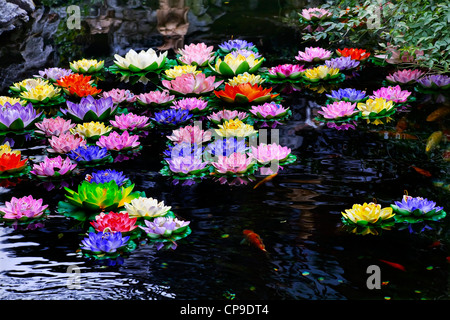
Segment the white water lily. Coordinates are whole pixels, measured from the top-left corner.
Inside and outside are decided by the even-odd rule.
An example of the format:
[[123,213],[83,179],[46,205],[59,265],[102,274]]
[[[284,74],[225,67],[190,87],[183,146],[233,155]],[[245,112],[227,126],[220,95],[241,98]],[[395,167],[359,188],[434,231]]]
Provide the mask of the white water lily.
[[114,62],[119,68],[132,71],[133,72],[148,71],[152,71],[157,69],[163,66],[165,62],[168,53],[167,51],[157,54],[154,49],[151,48],[146,51],[143,50],[138,53],[132,49],[128,51],[124,57],[117,54],[114,55],[115,60]]
[[153,218],[162,216],[166,215],[171,208],[171,206],[165,206],[163,201],[158,202],[158,200],[153,198],[141,197],[134,199],[129,203],[124,204],[126,210],[131,218],[137,217],[138,218]]

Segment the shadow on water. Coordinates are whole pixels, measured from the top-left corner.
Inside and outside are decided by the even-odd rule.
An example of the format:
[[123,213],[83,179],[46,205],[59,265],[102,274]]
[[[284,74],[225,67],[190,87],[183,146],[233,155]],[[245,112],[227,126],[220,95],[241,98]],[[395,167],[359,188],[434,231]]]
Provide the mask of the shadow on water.
[[[375,131],[341,131],[317,127],[312,120],[325,95],[303,88],[298,91],[285,91],[283,103],[293,110],[293,119],[280,128],[280,144],[290,147],[298,157],[297,163],[285,168],[276,178],[255,189],[253,184],[231,186],[212,181],[204,181],[190,186],[176,185],[159,175],[164,138],[148,137],[139,157],[116,165],[129,176],[139,190],[170,205],[179,217],[191,221],[192,234],[179,242],[176,250],[157,249],[143,244],[128,257],[108,267],[84,261],[76,253],[85,226],[66,218],[55,216],[34,229],[17,231],[14,226],[3,226],[0,230],[0,298],[5,299],[203,299],[335,299],[447,299],[448,255],[448,222],[427,234],[411,234],[407,231],[385,232],[379,236],[358,236],[345,231],[341,227],[341,211],[355,204],[375,200],[385,206],[400,198],[405,191],[431,198],[445,207],[449,193],[436,189],[431,181],[408,168],[399,140],[385,139]],[[67,65],[68,61],[85,57],[105,58],[110,64],[114,53],[123,54],[130,49],[161,48],[173,50],[186,44],[200,42],[216,45],[232,37],[253,41],[271,66],[284,62],[291,62],[299,49],[299,31],[283,23],[281,17],[291,16],[309,4],[301,1],[187,1],[171,8],[165,1],[110,1],[89,3],[82,6],[83,18],[81,30],[71,31],[65,27],[65,7],[51,6],[51,0],[38,7],[26,28],[2,37],[3,48],[0,52],[1,86],[4,93],[12,82],[31,76],[46,67]],[[42,197],[54,214],[57,202],[64,198],[62,186],[45,184],[25,178],[1,183],[0,198],[2,203],[11,198],[33,194],[34,199]],[[387,71],[369,67],[358,77],[347,81],[346,86],[372,91]],[[263,237],[268,254],[241,243],[243,229],[252,229]],[[367,290],[367,267],[374,264],[382,268],[383,290]],[[74,265],[80,267],[80,288],[70,289],[68,268]],[[31,149],[25,141],[22,152],[39,160],[43,145],[39,142]],[[405,272],[382,263],[380,259],[405,265]],[[135,93],[147,91],[142,84],[132,88]],[[112,88],[115,84],[106,82],[102,86]],[[430,169],[439,176],[439,171],[430,164]],[[429,246],[439,239],[443,245]],[[419,140],[417,148],[423,148],[424,142]],[[75,179],[70,186],[76,186],[79,180]]]

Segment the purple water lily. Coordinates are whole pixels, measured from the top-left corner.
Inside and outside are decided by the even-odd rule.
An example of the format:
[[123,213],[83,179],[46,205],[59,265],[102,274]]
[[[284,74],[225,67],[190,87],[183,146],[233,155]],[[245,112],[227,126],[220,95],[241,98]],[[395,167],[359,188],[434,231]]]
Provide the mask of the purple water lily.
[[228,156],[236,152],[244,153],[248,150],[245,139],[239,139],[236,137],[228,137],[230,138],[217,139],[213,142],[207,145],[204,151],[211,155],[216,157],[221,156]]
[[242,49],[251,50],[255,48],[254,44],[251,42],[247,42],[246,40],[234,39],[233,40],[229,40],[224,42],[218,46],[222,51],[226,52],[230,52],[230,51]]
[[422,86],[426,88],[433,88],[446,89],[450,88],[450,76],[444,75],[428,75],[417,80],[418,83]]
[[201,159],[204,148],[200,145],[196,143],[181,142],[181,143],[174,145],[176,146],[169,145],[168,149],[163,152],[163,154],[167,157],[166,160],[168,160],[171,158],[193,156]]
[[360,61],[352,59],[351,59],[350,55],[346,57],[340,57],[325,61],[326,66],[330,68],[336,68],[340,70],[346,70],[353,69],[359,66],[360,62]]
[[436,202],[420,197],[414,197],[404,195],[401,202],[397,201],[394,202],[395,206],[400,210],[411,212],[418,210],[422,213],[427,213],[432,211],[433,209],[436,212],[443,210],[443,207],[436,206]]
[[100,232],[96,233],[94,232],[90,232],[88,237],[81,241],[82,246],[81,247],[82,250],[90,251],[95,254],[108,253],[114,253],[120,248],[126,245],[130,237],[128,236],[123,237],[121,232],[116,232],[112,233],[108,232]]
[[43,78],[49,80],[55,81],[55,82],[60,79],[73,73],[73,71],[69,69],[67,69],[54,67],[52,68],[47,68],[38,72],[40,74],[34,76],[37,77]]
[[80,103],[74,103],[66,100],[67,108],[60,111],[65,115],[69,117],[76,122],[104,121],[114,115],[117,109],[118,105],[114,103],[113,99],[110,97],[106,98],[96,99],[91,96],[86,96],[88,97],[81,98]]
[[190,114],[188,110],[182,109],[166,109],[168,110],[163,110],[154,114],[154,118],[151,119],[154,120],[154,121],[164,125],[177,125],[185,123],[190,119],[192,118],[192,114]]
[[366,91],[363,91],[350,88],[344,88],[346,89],[339,88],[341,89],[331,91],[331,95],[329,94],[325,95],[329,98],[336,101],[358,102],[366,98]]
[[37,114],[31,103],[23,107],[20,103],[16,103],[12,105],[7,101],[0,109],[0,131],[5,131],[9,130],[14,131],[21,131],[30,128],[33,124],[39,120],[42,113]]
[[174,234],[179,234],[185,231],[189,225],[190,221],[183,221],[176,218],[164,217],[158,217],[153,220],[154,221],[144,220],[146,227],[140,226],[141,229],[145,231],[148,237],[153,238],[159,238],[163,237],[166,238],[171,236]]

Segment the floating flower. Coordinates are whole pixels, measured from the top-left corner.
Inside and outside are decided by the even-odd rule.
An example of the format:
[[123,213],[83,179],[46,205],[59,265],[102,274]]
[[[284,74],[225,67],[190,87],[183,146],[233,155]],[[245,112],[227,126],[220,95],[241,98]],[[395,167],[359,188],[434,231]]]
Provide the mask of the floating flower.
[[235,55],[232,53],[230,53],[225,56],[223,60],[221,58],[217,58],[215,66],[211,69],[222,76],[229,77],[235,76],[241,74],[245,72],[252,73],[256,72],[260,67],[264,59],[256,59],[255,54],[251,54],[247,56],[247,57],[241,54]]
[[79,103],[74,103],[66,100],[67,109],[62,109],[61,111],[64,115],[69,117],[75,122],[83,122],[98,121],[102,122],[112,117],[116,112],[118,106],[114,104],[111,97],[105,98],[96,99],[92,96],[88,96],[81,99]]
[[105,169],[107,170],[102,170],[96,171],[91,174],[86,175],[86,181],[88,181],[91,183],[107,183],[111,181],[115,181],[118,186],[122,186],[123,185],[129,180],[124,174],[122,171],[118,171],[111,169]]
[[134,184],[127,187],[119,187],[116,182],[113,180],[107,183],[92,183],[85,181],[78,185],[77,192],[66,187],[64,188],[67,192],[66,197],[69,203],[77,207],[80,207],[86,210],[99,212],[104,211],[114,211],[122,207],[127,203],[136,198],[139,197],[139,193],[133,192]]
[[218,161],[210,163],[214,166],[217,173],[224,174],[243,174],[247,172],[254,167],[254,161],[252,157],[246,155],[245,153],[235,152],[228,156],[218,156]]
[[175,145],[168,145],[168,149],[163,152],[163,154],[169,158],[183,157],[188,156],[193,156],[201,158],[202,156],[203,150],[204,148],[200,145],[196,143],[190,144],[192,143],[183,142]]
[[337,54],[341,57],[350,57],[352,60],[363,61],[367,60],[370,56],[371,54],[364,49],[350,48],[346,48],[342,49],[337,49]]
[[207,169],[208,162],[204,162],[201,157],[191,156],[184,156],[182,157],[174,157],[166,160],[169,167],[170,171],[179,175],[195,175],[204,171]]
[[107,149],[98,147],[98,146],[89,145],[87,146],[80,146],[76,149],[72,150],[67,154],[70,159],[80,164],[91,164],[102,163],[110,156]]
[[335,120],[354,116],[356,114],[359,112],[356,108],[356,103],[347,102],[345,101],[336,101],[331,104],[329,104],[324,107],[322,107],[322,110],[317,112],[320,114],[326,119]]
[[383,87],[373,92],[373,95],[369,97],[372,99],[381,98],[383,98],[389,101],[392,101],[396,103],[401,103],[406,102],[408,98],[411,94],[411,92],[407,90],[402,90],[400,86],[398,85],[394,87],[393,86]]
[[51,85],[40,85],[20,93],[20,98],[32,103],[41,103],[45,104],[55,100],[60,97],[60,89],[55,87]]
[[171,107],[173,109],[182,110],[186,110],[194,114],[208,109],[208,103],[207,101],[200,98],[192,97],[190,98],[183,98],[177,101],[175,101]]
[[251,74],[247,72],[245,72],[237,75],[232,78],[233,79],[228,80],[227,84],[233,86],[240,85],[238,84],[248,83],[252,85],[259,84],[263,83],[266,80],[259,75]]
[[194,143],[201,144],[210,140],[212,135],[211,131],[203,131],[200,127],[196,126],[187,126],[174,130],[173,129],[171,136],[166,137],[175,144],[180,144],[178,143],[186,142],[192,144]]
[[266,164],[275,160],[281,162],[285,161],[291,153],[291,149],[287,147],[284,147],[276,143],[268,144],[261,143],[256,147],[251,145],[251,153],[247,154],[252,157],[262,164]]
[[402,69],[404,70],[399,70],[393,73],[394,74],[389,74],[386,78],[387,81],[394,84],[410,84],[414,83],[424,75],[424,72],[417,69]]
[[391,207],[381,208],[381,204],[376,204],[371,202],[371,203],[358,204],[354,204],[351,209],[346,209],[342,214],[344,223],[349,223],[365,227],[369,225],[374,226],[382,225],[391,222],[393,219],[395,214]]
[[248,148],[246,144],[245,138],[229,137],[230,138],[216,139],[205,148],[205,153],[210,156],[214,157],[223,156],[229,156],[234,153],[238,152],[243,153],[247,152]]
[[35,133],[43,135],[46,137],[57,136],[70,132],[70,129],[74,128],[77,124],[71,123],[71,120],[66,120],[58,116],[55,118],[45,118],[40,122],[34,124],[40,130],[36,130]]
[[73,61],[69,63],[70,67],[71,70],[76,73],[89,74],[96,73],[103,69],[104,65],[104,61],[102,60],[99,61],[95,59],[80,59],[82,60]]
[[431,220],[436,221],[444,218],[446,214],[442,207],[436,206],[436,202],[420,197],[412,197],[407,195],[403,195],[402,201],[395,201],[394,204],[391,204],[391,207],[396,214],[396,222],[403,222],[405,221],[411,223],[419,222],[425,220]]
[[308,81],[311,82],[317,82],[321,80],[332,80],[340,76],[340,74],[339,69],[335,68],[330,68],[325,65],[323,65],[310,69],[306,69],[304,73],[303,74],[303,78]]
[[328,50],[318,47],[307,47],[306,46],[305,51],[298,51],[298,55],[294,57],[296,60],[304,62],[318,62],[327,60],[331,58],[332,54],[332,52]]
[[0,108],[4,106],[7,103],[11,104],[9,105],[13,105],[17,103],[18,103],[22,105],[26,105],[28,102],[17,97],[0,96]]
[[181,75],[190,73],[195,75],[201,73],[201,71],[196,69],[198,68],[197,67],[192,65],[184,65],[180,66],[175,66],[169,69],[165,70],[164,75],[170,80],[171,80]]
[[238,50],[243,49],[255,51],[255,45],[251,42],[249,42],[245,40],[236,39],[232,39],[224,42],[219,45],[218,46],[220,50],[226,54],[235,50]]
[[263,56],[261,54],[255,51],[246,49],[238,49],[230,52],[234,57],[239,57],[237,56],[242,55],[246,58],[247,58],[252,55],[253,55],[255,59],[259,59]]
[[366,91],[358,90],[350,88],[346,88],[344,89],[340,88],[340,89],[331,91],[331,95],[327,94],[326,96],[331,99],[335,101],[357,102],[359,102],[363,100],[367,97],[366,95]]
[[218,124],[222,123],[224,121],[231,120],[231,119],[235,120],[237,119],[242,121],[246,119],[249,115],[245,112],[241,112],[236,110],[220,110],[222,111],[215,112],[208,116],[206,117],[213,122],[213,123]]
[[19,153],[3,153],[0,157],[0,175],[9,174],[13,174],[24,171],[24,170],[27,166],[27,163],[28,159],[25,159],[21,160],[21,154]]
[[365,103],[358,103],[356,107],[360,110],[363,117],[380,116],[384,116],[388,115],[395,110],[393,101],[387,101],[387,100],[383,98],[369,99],[371,98],[367,99]]
[[245,137],[253,135],[255,135],[257,132],[252,125],[246,124],[244,123],[240,120],[236,120],[230,119],[232,120],[226,121],[221,125],[218,125],[220,129],[215,129],[215,131],[219,136],[226,137]]
[[200,67],[204,67],[213,61],[214,57],[213,46],[208,46],[204,43],[200,43],[196,44],[192,44],[186,45],[182,48],[178,49],[177,53],[179,54],[178,59],[179,62],[186,65],[192,65]]
[[118,132],[113,132],[107,136],[101,136],[96,144],[99,146],[108,150],[119,151],[125,151],[125,150],[137,148],[140,144],[138,135],[130,135],[126,130],[122,134],[116,133]]
[[64,133],[57,136],[52,136],[48,141],[51,147],[51,148],[46,150],[49,151],[47,152],[64,154],[68,153],[73,150],[78,148],[80,146],[86,146],[86,140],[81,136],[77,134],[73,135],[70,133]]
[[268,70],[268,74],[269,78],[273,79],[284,80],[288,79],[291,80],[295,80],[300,78],[302,74],[305,70],[303,65],[286,64],[282,64],[277,66],[269,68]]
[[21,151],[19,150],[12,150],[10,146],[9,142],[6,142],[2,145],[0,145],[0,156],[6,153],[16,154],[21,155]]
[[142,105],[163,105],[167,104],[171,102],[175,99],[175,95],[170,95],[170,94],[168,90],[158,91],[160,90],[156,90],[146,93],[140,94],[136,96],[137,102]]
[[156,217],[153,221],[145,220],[145,227],[141,226],[139,227],[146,232],[147,236],[153,239],[164,238],[169,238],[174,236],[178,236],[186,232],[190,223],[189,221],[183,221],[176,218],[168,217]]
[[69,158],[63,158],[60,156],[53,158],[45,157],[43,161],[37,164],[34,164],[32,170],[30,173],[40,178],[58,178],[69,175],[76,167],[77,165],[76,163],[72,163]]
[[116,115],[114,120],[110,120],[110,124],[114,127],[123,131],[134,131],[143,130],[149,127],[150,125],[149,121],[149,117],[145,116],[141,116],[131,113]]
[[102,98],[106,98],[111,97],[113,101],[114,104],[129,103],[136,101],[136,97],[130,90],[126,89],[113,89],[109,91],[107,91],[102,93]]
[[416,80],[418,84],[424,88],[430,89],[445,90],[449,89],[450,87],[450,76],[444,75],[428,75]]
[[127,212],[115,212],[111,211],[108,213],[101,213],[95,217],[95,221],[91,221],[90,223],[94,228],[98,232],[109,232],[114,233],[119,232],[123,234],[129,233],[134,230],[138,227],[136,224],[137,218],[131,218]]
[[29,78],[19,82],[13,83],[13,85],[9,87],[11,91],[18,94],[19,93],[26,92],[35,88],[39,86],[46,86],[50,84],[47,80],[38,78],[37,79],[33,78]]
[[200,73],[195,75],[193,74],[184,74],[170,81],[166,80],[162,80],[162,85],[176,94],[183,95],[199,95],[209,93],[218,87],[223,81],[222,80],[215,82],[215,76],[210,76],[206,77],[206,74]]
[[132,72],[140,72],[147,71],[145,72],[155,71],[161,68],[165,65],[166,59],[168,53],[167,51],[157,54],[154,49],[151,48],[146,51],[142,50],[138,53],[132,49],[128,51],[124,57],[117,54],[114,55],[114,64],[118,66],[121,69],[128,70]]
[[349,56],[344,57],[343,55],[342,57],[340,57],[325,61],[325,65],[330,68],[336,68],[342,71],[342,70],[346,70],[353,69],[359,66],[361,61],[353,59]]
[[4,207],[0,207],[0,215],[2,215],[2,219],[6,219],[23,220],[40,218],[44,214],[46,209],[47,209],[48,205],[43,205],[43,199],[34,199],[31,195],[20,198],[12,197],[10,201],[6,201]]
[[322,20],[324,19],[332,16],[331,12],[325,9],[317,8],[306,8],[308,9],[303,9],[300,15],[304,20],[309,21],[313,21]]
[[129,236],[123,236],[121,232],[100,232],[96,233],[94,232],[90,232],[88,237],[84,238],[81,242],[81,249],[89,252],[96,255],[103,254],[109,254],[117,252],[121,248],[126,246],[130,238]]
[[224,90],[214,91],[215,95],[222,100],[229,103],[254,103],[256,104],[263,103],[274,100],[280,94],[271,94],[272,88],[263,89],[259,84],[252,85],[248,83],[244,83],[236,86],[231,86],[226,83]]
[[65,93],[71,96],[80,97],[95,96],[101,92],[101,89],[98,89],[91,84],[94,82],[91,78],[91,76],[86,76],[82,74],[77,74],[72,74],[61,78],[57,80],[56,85],[62,87]]
[[112,128],[111,126],[107,126],[102,122],[94,121],[90,121],[92,122],[85,122],[81,124],[78,124],[78,125],[69,131],[73,134],[78,134],[88,139],[90,138],[92,139],[96,139],[111,132]]
[[47,68],[38,72],[39,74],[34,76],[34,77],[38,77],[55,82],[60,79],[73,73],[73,71],[68,69],[61,68],[55,67],[51,67],[53,68]]
[[135,218],[153,219],[159,217],[165,216],[170,212],[171,206],[166,206],[163,201],[158,201],[157,199],[144,197],[139,197],[130,201],[129,203],[125,203],[124,207],[129,216]]
[[7,102],[0,109],[0,131],[7,131],[22,132],[31,129],[34,125],[41,118],[42,112],[38,114],[31,104],[23,106],[19,103],[12,105]]
[[265,103],[261,105],[253,105],[249,111],[254,115],[259,118],[266,119],[280,118],[283,117],[288,114],[289,110],[289,108],[284,108],[281,104],[277,104],[273,102],[269,102],[271,103]]
[[192,114],[187,110],[181,109],[170,109],[166,110],[162,110],[154,114],[154,118],[151,119],[159,124],[164,125],[177,126],[185,123],[191,119],[192,118]]

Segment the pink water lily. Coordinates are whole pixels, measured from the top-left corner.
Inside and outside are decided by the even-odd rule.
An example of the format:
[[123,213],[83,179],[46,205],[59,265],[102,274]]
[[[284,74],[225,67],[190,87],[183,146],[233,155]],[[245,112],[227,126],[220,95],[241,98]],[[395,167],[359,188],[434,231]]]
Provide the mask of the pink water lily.
[[168,164],[171,171],[175,173],[188,174],[192,174],[196,172],[203,171],[208,164],[208,162],[204,162],[201,157],[197,157],[188,155],[189,156],[184,156],[174,157],[166,160]]
[[201,99],[201,98],[192,97],[190,98],[184,98],[174,102],[172,106],[170,107],[173,109],[180,109],[187,110],[191,112],[196,112],[204,110],[208,108],[208,104],[206,100]]
[[185,45],[184,48],[179,48],[177,52],[180,56],[177,58],[182,64],[189,65],[195,65],[201,67],[205,66],[209,63],[213,62],[214,58],[214,46],[208,46],[204,43],[198,43],[196,44]]
[[286,159],[291,153],[291,149],[287,147],[282,146],[276,143],[269,144],[265,144],[261,143],[256,147],[251,145],[251,153],[248,155],[254,158],[260,163],[265,164],[274,160],[281,161]]
[[186,126],[178,129],[177,130],[173,130],[171,135],[167,137],[170,141],[176,144],[183,143],[181,142],[186,142],[191,144],[195,143],[200,144],[204,142],[210,141],[212,136],[212,132],[210,130],[206,131],[202,130],[199,126]]
[[46,157],[42,162],[33,165],[33,170],[29,173],[42,177],[56,177],[63,176],[73,171],[77,165],[76,163],[72,163],[68,157],[64,159],[60,156],[54,158],[50,158]]
[[242,121],[246,119],[249,115],[245,112],[241,112],[236,110],[222,110],[217,112],[210,114],[212,115],[207,116],[208,119],[216,123],[220,123],[223,121],[227,121],[233,119],[237,119]]
[[410,91],[401,89],[400,85],[394,86],[396,87],[391,86],[387,87],[383,87],[373,92],[373,95],[369,97],[372,99],[378,98],[382,98],[398,103],[406,102],[411,93]]
[[320,114],[326,119],[336,119],[344,117],[349,117],[353,115],[359,111],[356,109],[356,103],[347,102],[343,101],[336,101],[331,104],[329,104],[324,107],[322,107],[322,110],[317,112]]
[[113,101],[113,103],[118,104],[126,102],[129,103],[136,101],[136,97],[130,90],[120,89],[111,89],[113,90],[103,92],[101,97],[106,98],[111,97]]
[[158,90],[154,90],[156,91],[151,91],[147,93],[136,95],[137,102],[141,104],[142,105],[152,105],[150,104],[159,105],[166,104],[171,102],[175,99],[175,95],[171,95],[168,90],[164,90],[160,91]]
[[62,134],[67,133],[77,125],[70,120],[66,120],[58,116],[59,117],[53,118],[44,118],[42,121],[35,124],[39,130],[36,130],[35,133],[41,134],[45,136],[45,137],[58,136]]
[[294,57],[296,60],[306,62],[315,62],[322,61],[330,59],[333,53],[334,52],[318,47],[306,47],[304,52],[300,51],[298,51],[298,55]]
[[110,120],[110,124],[116,128],[125,131],[130,130],[128,131],[142,130],[146,128],[150,125],[149,121],[149,117],[145,116],[140,116],[132,113],[128,113],[126,114],[116,115],[114,120]]
[[274,78],[286,79],[287,78],[292,79],[296,79],[300,77],[302,72],[305,70],[303,65],[286,64],[282,64],[271,68],[270,67],[268,71],[269,77]]
[[387,80],[392,83],[399,84],[408,84],[416,82],[416,80],[420,79],[424,74],[424,72],[420,70],[416,69],[405,69],[403,70],[399,70],[387,76],[386,79]]
[[177,77],[170,81],[166,80],[162,80],[162,85],[173,92],[181,95],[198,94],[203,94],[212,92],[215,89],[221,84],[222,84],[223,80],[215,82],[215,76],[210,76],[206,77],[206,75],[202,73],[196,74],[188,73]]
[[129,131],[125,131],[121,134],[117,133],[118,132],[113,132],[107,136],[101,136],[96,143],[99,147],[104,148],[108,150],[119,151],[123,151],[127,149],[132,149],[138,147],[140,144],[138,135],[131,135],[127,132]]
[[16,219],[14,220],[23,219],[30,219],[37,218],[41,217],[44,213],[48,206],[49,205],[43,205],[43,199],[34,199],[31,195],[20,198],[12,197],[10,201],[6,201],[4,206],[0,208],[0,213],[4,219]]
[[214,167],[217,172],[223,174],[231,173],[232,174],[243,174],[253,167],[254,163],[253,157],[248,156],[244,153],[236,152],[228,156],[219,156],[217,161],[211,163]]
[[303,9],[301,13],[301,17],[306,20],[310,21],[315,20],[320,20],[332,16],[331,12],[325,9],[319,8],[306,8],[308,9]]
[[86,141],[81,135],[77,134],[66,133],[58,136],[53,136],[49,139],[49,143],[51,148],[46,150],[51,153],[56,153],[65,154],[71,151],[76,149],[80,146],[86,146]]
[[289,111],[289,108],[284,108],[281,104],[277,104],[273,102],[269,102],[271,103],[265,103],[261,105],[253,105],[249,111],[257,117],[260,118],[268,119],[285,116],[288,111]]

